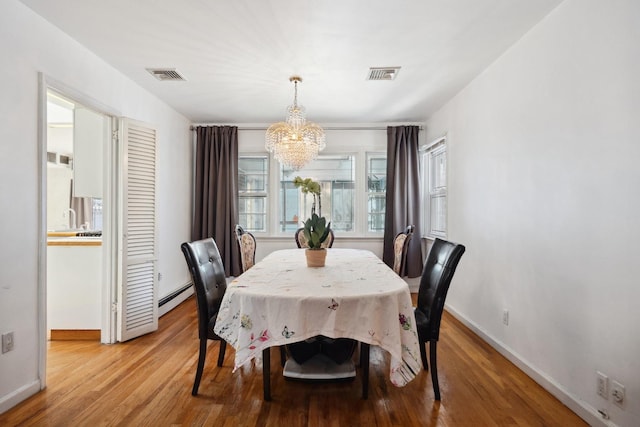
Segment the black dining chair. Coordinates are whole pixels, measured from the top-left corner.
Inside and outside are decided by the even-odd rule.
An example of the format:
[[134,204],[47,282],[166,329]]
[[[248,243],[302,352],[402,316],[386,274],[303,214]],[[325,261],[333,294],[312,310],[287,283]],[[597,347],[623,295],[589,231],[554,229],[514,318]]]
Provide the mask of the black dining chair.
[[409,225],[405,230],[397,234],[394,239],[393,244],[393,250],[394,256],[393,269],[398,275],[402,277],[405,267],[408,249],[415,227],[414,225]]
[[435,400],[440,400],[440,395],[437,371],[436,347],[439,337],[440,325],[446,297],[451,281],[461,257],[465,251],[465,246],[436,238],[426,259],[420,281],[417,304],[414,311],[422,361],[425,370],[429,369],[425,348],[427,341],[429,345],[429,357],[431,365],[431,374]]
[[[296,243],[298,248],[309,248],[308,244],[304,235],[304,227],[300,227],[302,228],[297,229],[294,235]],[[330,229],[329,234],[327,238],[321,245],[322,248],[331,248],[335,239],[335,235],[332,229]]]
[[197,395],[203,371],[206,355],[208,340],[220,340],[217,366],[222,366],[227,342],[214,333],[215,323],[220,306],[227,287],[224,268],[216,242],[211,238],[190,242],[183,243],[181,247],[191,274],[195,290],[198,316],[199,346],[199,356],[195,380],[192,391],[192,395]]

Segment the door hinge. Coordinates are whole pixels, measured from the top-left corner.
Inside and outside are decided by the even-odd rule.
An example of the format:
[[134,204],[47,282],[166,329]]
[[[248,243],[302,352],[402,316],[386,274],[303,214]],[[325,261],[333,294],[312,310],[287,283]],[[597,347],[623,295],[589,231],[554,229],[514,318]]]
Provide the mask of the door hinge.
[[112,133],[112,139],[114,142],[118,142],[119,139],[118,134],[118,130],[113,130]]
[[118,312],[117,311],[117,304],[116,302],[112,302],[111,305],[111,311],[114,313]]

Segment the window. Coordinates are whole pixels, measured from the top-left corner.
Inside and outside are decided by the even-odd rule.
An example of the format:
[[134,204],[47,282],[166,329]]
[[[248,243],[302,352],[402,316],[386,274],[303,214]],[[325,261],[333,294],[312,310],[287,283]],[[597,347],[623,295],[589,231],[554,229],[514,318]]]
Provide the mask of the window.
[[281,166],[280,170],[279,213],[279,231],[284,232],[292,232],[301,226],[302,222],[311,215],[313,196],[309,194],[303,194],[300,189],[295,187],[292,182],[295,177],[310,178],[320,183],[321,187],[320,203],[316,208],[316,213],[321,214],[331,221],[331,228],[336,231],[353,231],[355,227],[354,207],[355,201],[355,157],[351,155],[322,155],[297,172]]
[[91,230],[103,230],[103,198],[92,198],[92,215]]
[[424,208],[423,228],[426,232],[427,237],[447,237],[447,176],[446,149],[445,138],[441,138],[436,141],[427,148],[422,157],[423,186],[424,190],[423,195]]
[[267,227],[268,161],[267,156],[243,156],[238,158],[238,176],[239,222],[247,231],[258,231],[262,232],[267,231]]
[[386,186],[386,181],[387,160],[385,154],[377,154],[367,153],[367,208],[368,232],[384,232],[385,220]]

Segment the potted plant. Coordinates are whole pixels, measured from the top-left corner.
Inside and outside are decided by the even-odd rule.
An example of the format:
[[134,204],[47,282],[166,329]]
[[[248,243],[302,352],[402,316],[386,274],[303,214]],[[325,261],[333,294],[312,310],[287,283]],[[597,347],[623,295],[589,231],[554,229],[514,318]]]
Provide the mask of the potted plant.
[[[325,218],[321,216],[321,187],[319,183],[309,178],[303,179],[297,175],[293,182],[295,186],[301,188],[302,194],[307,194],[311,193],[313,196],[313,201],[311,211],[311,217],[306,220],[303,224],[303,233],[308,246],[306,250],[307,264],[310,267],[321,267],[325,265],[326,255],[326,249],[322,247],[322,243],[327,239],[330,233],[330,221],[328,224]],[[318,204],[318,214],[316,214],[316,200]]]
[[322,247],[322,243],[326,240],[330,232],[330,222],[326,224],[326,218],[320,217],[315,213],[312,213],[312,216],[305,221],[303,232],[308,245],[305,253],[308,267],[322,267],[325,265],[326,255],[326,249]]

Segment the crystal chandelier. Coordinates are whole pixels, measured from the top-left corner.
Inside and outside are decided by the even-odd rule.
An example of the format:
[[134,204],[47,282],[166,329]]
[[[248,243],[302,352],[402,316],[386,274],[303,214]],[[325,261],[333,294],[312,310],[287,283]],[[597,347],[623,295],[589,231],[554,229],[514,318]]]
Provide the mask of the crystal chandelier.
[[292,76],[289,80],[294,83],[294,101],[287,109],[287,117],[285,122],[274,123],[267,129],[265,147],[282,164],[294,170],[298,170],[317,157],[318,153],[325,148],[325,133],[319,125],[307,121],[304,107],[297,104],[297,84],[303,80],[298,76]]

